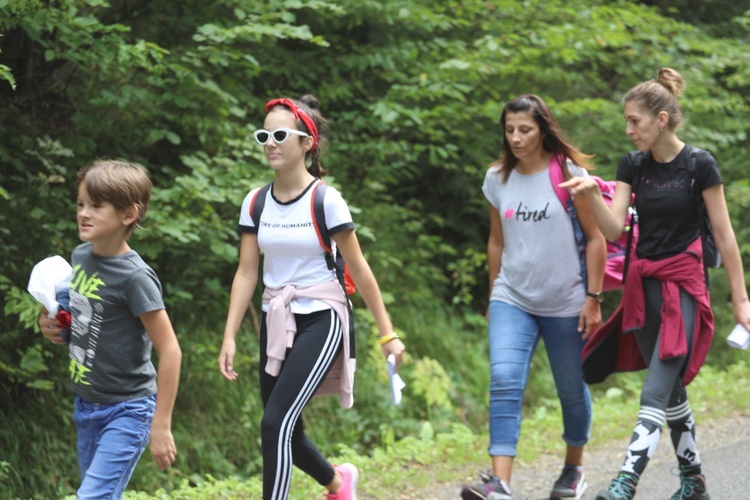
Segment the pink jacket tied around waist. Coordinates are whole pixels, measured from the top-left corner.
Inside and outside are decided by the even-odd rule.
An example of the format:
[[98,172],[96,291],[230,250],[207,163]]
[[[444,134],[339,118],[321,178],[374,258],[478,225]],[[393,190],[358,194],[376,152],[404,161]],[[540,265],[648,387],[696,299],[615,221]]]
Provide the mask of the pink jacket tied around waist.
[[264,370],[270,375],[278,376],[287,351],[293,345],[296,332],[296,323],[290,305],[291,301],[296,298],[308,298],[320,300],[330,306],[341,320],[343,336],[343,348],[315,396],[340,394],[340,407],[349,408],[353,406],[353,388],[356,360],[350,357],[348,326],[350,319],[347,312],[347,299],[338,282],[332,281],[304,288],[297,288],[291,285],[276,289],[265,288],[261,301],[268,304],[266,323],[268,340],[267,345],[268,360]]

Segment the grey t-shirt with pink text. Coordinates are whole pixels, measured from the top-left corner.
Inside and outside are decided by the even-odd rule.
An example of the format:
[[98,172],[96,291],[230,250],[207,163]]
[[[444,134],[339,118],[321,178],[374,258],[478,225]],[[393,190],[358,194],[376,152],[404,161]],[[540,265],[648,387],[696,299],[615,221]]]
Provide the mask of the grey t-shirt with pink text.
[[[497,300],[513,305],[528,313],[548,317],[570,317],[579,315],[585,298],[585,290],[571,219],[553,190],[548,169],[529,175],[519,174],[514,168],[505,184],[499,167],[491,167],[486,174],[482,190],[488,200],[499,213],[501,219],[504,243],[500,273],[495,280],[490,300]],[[568,163],[568,167],[572,175],[587,176],[586,170]]]

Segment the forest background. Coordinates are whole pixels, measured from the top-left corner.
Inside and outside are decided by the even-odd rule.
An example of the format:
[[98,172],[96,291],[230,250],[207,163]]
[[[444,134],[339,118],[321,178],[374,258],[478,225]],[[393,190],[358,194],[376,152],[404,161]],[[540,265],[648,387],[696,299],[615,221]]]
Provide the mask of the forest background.
[[[476,434],[485,431],[488,381],[485,311],[487,305],[486,246],[488,215],[481,185],[486,166],[497,157],[503,136],[497,120],[504,103],[519,93],[534,92],[545,98],[572,141],[594,157],[598,175],[613,179],[618,159],[633,147],[624,130],[620,98],[629,88],[667,66],[680,70],[689,85],[682,102],[687,118],[680,138],[714,153],[725,181],[728,203],[746,267],[750,264],[748,109],[750,105],[750,2],[714,0],[635,1],[615,0],[265,0],[178,0],[0,0],[0,371],[0,492],[4,498],[47,498],[72,494],[78,482],[66,351],[42,341],[34,322],[40,308],[25,290],[32,265],[50,255],[68,256],[76,243],[74,174],[97,157],[124,158],[144,164],[153,176],[155,191],[146,227],[130,241],[162,279],[167,305],[185,355],[173,428],[180,454],[166,481],[145,453],[130,486],[145,493],[198,485],[213,478],[253,478],[260,470],[258,424],[262,408],[256,385],[258,300],[254,302],[238,341],[240,380],[232,385],[221,378],[216,363],[238,250],[235,228],[246,191],[269,181],[272,175],[251,132],[263,125],[263,104],[272,97],[316,94],[331,122],[333,141],[324,159],[328,178],[351,204],[363,249],[378,279],[395,325],[403,331],[409,356],[400,373],[408,384],[401,407],[391,406],[382,354],[375,344],[372,318],[355,295],[358,354],[355,408],[343,411],[334,398],[315,399],[306,412],[308,421],[336,424],[308,426],[313,438],[327,455],[342,451],[368,457],[376,449],[426,432],[449,433],[458,425]],[[525,404],[536,413],[557,406],[544,353],[535,357]],[[733,321],[724,271],[714,271],[711,285],[718,332],[728,332]],[[712,370],[729,370],[743,363],[743,354],[716,341],[707,361]],[[597,396],[624,382],[615,378],[592,388]],[[604,309],[611,311],[617,300],[616,293],[607,296]]]

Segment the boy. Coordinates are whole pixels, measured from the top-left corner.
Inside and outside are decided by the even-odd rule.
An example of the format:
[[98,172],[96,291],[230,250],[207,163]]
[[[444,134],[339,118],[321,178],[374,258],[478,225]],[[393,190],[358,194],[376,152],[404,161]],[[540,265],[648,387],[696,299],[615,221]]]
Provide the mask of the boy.
[[[70,291],[71,328],[69,346],[71,384],[76,394],[73,419],[77,427],[79,469],[82,483],[77,493],[78,498],[121,498],[140,457],[150,439],[152,455],[159,469],[164,470],[172,464],[177,454],[171,430],[171,418],[179,382],[181,350],[163,302],[161,285],[155,273],[128,244],[128,238],[144,219],[148,210],[152,185],[146,170],[139,165],[121,161],[97,160],[79,172],[77,179],[77,220],[80,239],[84,242],[73,250],[71,260],[73,270]],[[48,318],[44,310],[37,321],[44,336],[55,343],[63,343],[57,320]],[[159,357],[158,377],[150,358],[153,346]]]

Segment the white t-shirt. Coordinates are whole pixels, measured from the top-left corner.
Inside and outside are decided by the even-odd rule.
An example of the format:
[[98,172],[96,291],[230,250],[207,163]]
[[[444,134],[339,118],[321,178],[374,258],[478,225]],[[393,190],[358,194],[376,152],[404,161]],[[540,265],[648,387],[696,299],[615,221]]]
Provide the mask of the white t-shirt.
[[[488,200],[500,215],[504,240],[501,269],[494,283],[490,300],[498,300],[515,306],[531,314],[550,317],[570,317],[579,315],[585,298],[585,291],[571,219],[553,190],[548,168],[533,175],[522,175],[514,169],[505,184],[499,167],[491,167],[486,174],[482,190]],[[567,163],[571,175],[588,176],[586,169]]]
[[[318,180],[308,186],[296,199],[282,203],[273,198],[273,188],[268,190],[263,211],[260,218],[259,228],[255,228],[250,212],[250,205],[253,197],[259,188],[250,191],[243,201],[239,221],[238,232],[258,233],[258,244],[264,256],[263,265],[263,282],[266,287],[279,288],[290,285],[300,288],[307,287],[337,279],[334,270],[329,269],[325,257],[325,251],[321,245],[313,225],[312,204],[312,188]],[[327,186],[324,201],[326,224],[331,235],[347,230],[353,230],[354,226],[350,212],[346,203],[335,188]],[[293,313],[306,314],[331,308],[323,302],[313,299],[300,298],[292,301],[291,308]],[[263,304],[263,310],[267,311],[267,304]]]

